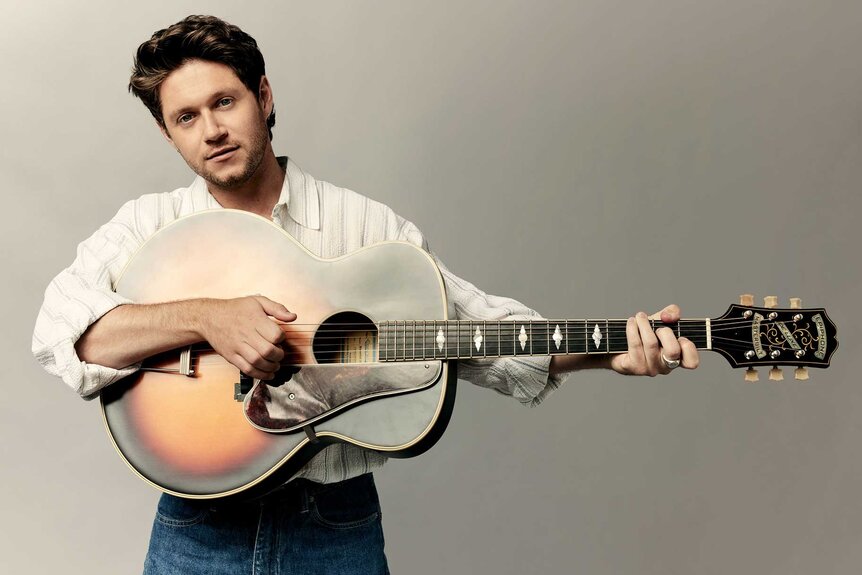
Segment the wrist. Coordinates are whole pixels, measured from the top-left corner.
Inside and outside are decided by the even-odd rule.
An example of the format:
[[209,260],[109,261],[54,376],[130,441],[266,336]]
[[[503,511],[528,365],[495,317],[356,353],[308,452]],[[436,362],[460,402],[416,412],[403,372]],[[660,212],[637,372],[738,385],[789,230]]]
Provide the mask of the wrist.
[[187,321],[189,326],[197,338],[202,341],[208,341],[212,328],[213,307],[217,300],[209,298],[199,298],[201,299],[189,300],[189,305],[187,309],[188,316]]

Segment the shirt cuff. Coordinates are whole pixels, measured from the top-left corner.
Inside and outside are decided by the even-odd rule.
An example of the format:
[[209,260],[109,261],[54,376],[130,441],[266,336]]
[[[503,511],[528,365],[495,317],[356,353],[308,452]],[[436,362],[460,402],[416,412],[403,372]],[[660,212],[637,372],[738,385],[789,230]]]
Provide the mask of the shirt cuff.
[[507,376],[510,380],[515,382],[513,392],[514,397],[524,405],[531,407],[535,407],[542,403],[552,392],[559,388],[569,374],[561,374],[551,375],[549,371],[550,363],[553,356],[542,356],[531,358],[513,358],[505,362]]

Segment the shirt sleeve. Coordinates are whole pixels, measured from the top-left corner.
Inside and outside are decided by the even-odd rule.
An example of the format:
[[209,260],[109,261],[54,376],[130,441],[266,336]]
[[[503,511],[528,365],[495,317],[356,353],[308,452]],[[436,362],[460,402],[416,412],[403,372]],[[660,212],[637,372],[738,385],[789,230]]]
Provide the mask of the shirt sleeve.
[[[458,364],[458,377],[479,386],[489,388],[515,399],[525,406],[536,407],[553,391],[558,389],[567,376],[563,374],[551,375],[549,371],[551,356],[515,357],[460,360]],[[454,308],[456,318],[475,321],[522,320],[543,319],[537,312],[514,299],[487,294],[472,284],[450,272],[429,249],[427,241],[417,227],[409,221],[401,220],[399,238],[421,247],[430,254],[435,261],[443,277],[450,306]]]
[[48,373],[59,377],[85,399],[91,399],[97,396],[100,389],[136,371],[141,365],[137,364],[121,369],[115,369],[82,361],[75,350],[75,344],[88,327],[115,307],[132,302],[113,291],[113,287],[126,263],[143,242],[140,232],[135,229],[135,202],[129,202],[121,208],[115,217],[78,246],[76,260],[54,278],[46,289],[43,303],[38,314],[32,340],[32,353]]

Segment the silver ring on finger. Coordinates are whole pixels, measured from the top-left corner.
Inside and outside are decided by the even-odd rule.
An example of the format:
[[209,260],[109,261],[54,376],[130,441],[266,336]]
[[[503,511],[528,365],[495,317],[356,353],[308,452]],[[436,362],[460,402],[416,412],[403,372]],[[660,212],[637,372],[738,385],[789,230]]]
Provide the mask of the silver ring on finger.
[[680,366],[680,360],[672,360],[668,358],[661,352],[661,358],[665,364],[668,369],[672,370]]

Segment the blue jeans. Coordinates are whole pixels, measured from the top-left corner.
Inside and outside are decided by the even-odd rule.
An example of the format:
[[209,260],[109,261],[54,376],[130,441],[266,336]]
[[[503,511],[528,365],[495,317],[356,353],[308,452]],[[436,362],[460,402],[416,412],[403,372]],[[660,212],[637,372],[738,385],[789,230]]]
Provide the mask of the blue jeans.
[[293,481],[283,488],[258,500],[242,504],[221,505],[178,498],[165,494],[160,498],[144,568],[144,575],[195,574],[307,575],[388,574],[379,501],[371,473],[339,483],[319,484],[301,479]]

